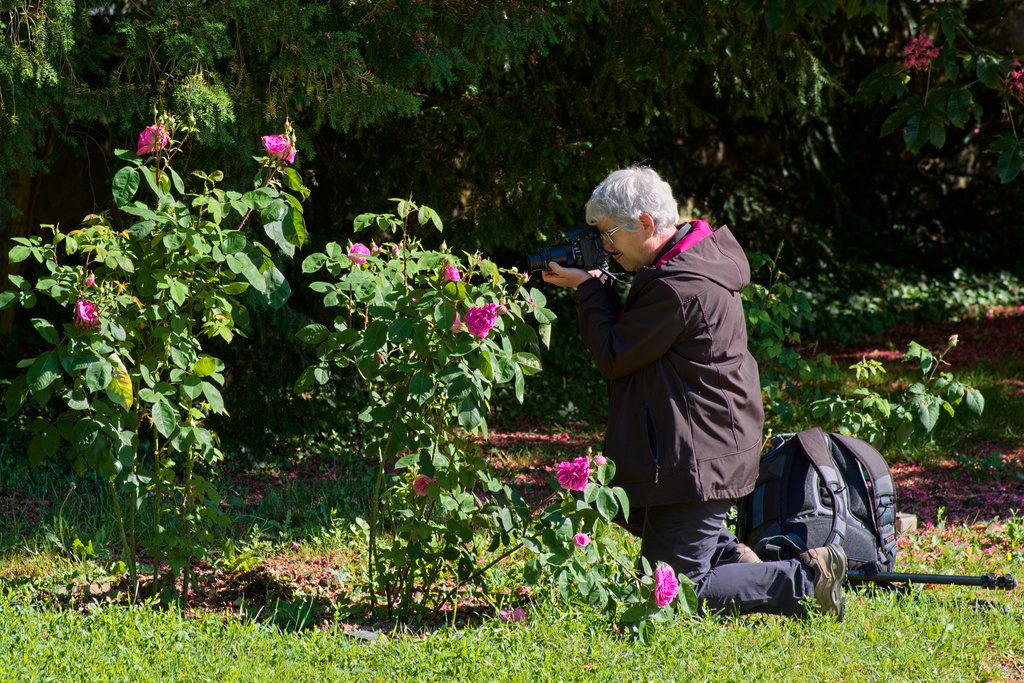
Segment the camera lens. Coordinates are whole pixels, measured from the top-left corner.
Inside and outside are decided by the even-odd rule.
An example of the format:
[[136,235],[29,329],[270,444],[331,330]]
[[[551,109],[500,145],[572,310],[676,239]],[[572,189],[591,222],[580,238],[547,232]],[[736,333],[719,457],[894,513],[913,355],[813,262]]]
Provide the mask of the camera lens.
[[549,262],[555,262],[561,265],[575,265],[576,261],[573,254],[572,246],[568,244],[563,244],[552,247],[547,247],[541,248],[539,252],[527,255],[527,272],[546,269]]

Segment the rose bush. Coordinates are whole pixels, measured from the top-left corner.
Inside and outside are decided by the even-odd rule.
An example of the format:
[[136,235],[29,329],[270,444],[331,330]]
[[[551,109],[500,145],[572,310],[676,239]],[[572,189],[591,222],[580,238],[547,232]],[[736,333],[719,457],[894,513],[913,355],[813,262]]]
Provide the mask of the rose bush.
[[[297,393],[328,380],[334,367],[355,367],[371,401],[362,414],[364,454],[379,466],[369,519],[357,524],[368,547],[367,594],[381,597],[389,612],[432,606],[436,615],[447,604],[457,609],[459,592],[468,587],[488,597],[488,568],[524,548],[533,554],[523,566],[524,583],[553,582],[567,601],[577,595],[643,639],[649,637],[656,622],[672,617],[655,604],[653,574],[648,566],[639,571],[626,550],[608,537],[607,528],[615,514],[629,512],[624,492],[607,486],[615,467],[608,461],[592,473],[588,456],[558,465],[560,488],[534,510],[517,491],[500,481],[479,448],[465,437],[467,433],[486,434],[494,386],[510,383],[519,402],[524,400],[525,377],[540,371],[539,346],[548,342],[553,319],[542,290],[528,287],[527,277],[515,270],[503,270],[481,255],[467,254],[464,261],[445,250],[425,250],[414,231],[443,227],[436,211],[399,199],[397,214],[363,214],[354,221],[358,231],[372,228],[396,241],[343,247],[334,242],[303,260],[303,272],[327,275],[311,285],[337,313],[330,321],[312,323],[298,332],[298,339],[317,347],[318,363],[306,369],[294,385]],[[485,558],[485,547],[497,556]]]
[[[70,312],[65,320],[32,319],[33,325],[51,349],[20,364],[28,371],[11,383],[5,400],[9,416],[26,405],[50,406],[55,419],[37,418],[29,426],[35,434],[28,451],[33,465],[58,454],[70,459],[79,475],[93,470],[109,482],[132,582],[138,586],[135,562],[140,544],[154,563],[154,588],[159,588],[163,561],[172,568],[167,587],[188,591],[190,561],[207,555],[212,546],[209,527],[228,521],[215,488],[195,471],[197,462],[214,463],[222,457],[216,436],[204,426],[208,414],[224,412],[222,362],[204,352],[203,338],[219,337],[229,342],[249,318],[239,296],[252,288],[271,305],[280,305],[288,297],[288,287],[266,247],[240,230],[252,213],[261,214],[265,233],[284,249],[301,245],[304,231],[300,201],[309,195],[298,174],[274,156],[261,159],[264,171],[248,193],[220,189],[223,173],[192,173],[189,188],[171,163],[191,131],[166,114],[142,132],[136,152],[117,150],[117,157],[128,164],[113,176],[113,199],[131,227],[116,231],[105,216],[88,216],[80,228],[64,233],[55,229],[49,244],[38,237],[18,239],[10,260],[36,259],[48,272],[35,283],[12,277],[18,291],[0,294],[0,307],[18,303],[30,310],[43,295]],[[155,524],[144,538],[136,538],[135,511],[148,501],[155,509]],[[131,501],[124,515],[117,489]],[[140,198],[143,183],[151,193],[150,199]]]

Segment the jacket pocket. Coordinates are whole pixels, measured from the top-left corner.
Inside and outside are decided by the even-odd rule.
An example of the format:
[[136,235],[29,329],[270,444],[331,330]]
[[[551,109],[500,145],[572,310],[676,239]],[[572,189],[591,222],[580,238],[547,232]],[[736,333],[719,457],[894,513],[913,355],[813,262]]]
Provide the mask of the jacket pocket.
[[648,402],[644,402],[643,407],[644,428],[646,437],[653,463],[654,471],[654,483],[658,483],[660,471],[660,462],[658,448],[658,438],[653,417]]

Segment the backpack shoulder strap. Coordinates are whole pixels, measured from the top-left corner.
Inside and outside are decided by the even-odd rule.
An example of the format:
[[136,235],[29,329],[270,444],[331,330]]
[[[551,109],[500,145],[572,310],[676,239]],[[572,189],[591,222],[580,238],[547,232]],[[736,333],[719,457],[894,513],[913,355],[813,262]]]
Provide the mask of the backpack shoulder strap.
[[796,434],[796,437],[818,475],[824,481],[832,499],[832,528],[824,545],[835,544],[842,545],[847,535],[847,506],[846,489],[831,456],[826,434],[817,426]]
[[896,503],[895,485],[889,468],[883,457],[869,444],[859,439],[839,434],[830,434],[831,438],[841,445],[856,459],[868,476],[872,498],[875,529],[881,548],[889,560],[890,566],[894,565],[897,550],[895,521]]

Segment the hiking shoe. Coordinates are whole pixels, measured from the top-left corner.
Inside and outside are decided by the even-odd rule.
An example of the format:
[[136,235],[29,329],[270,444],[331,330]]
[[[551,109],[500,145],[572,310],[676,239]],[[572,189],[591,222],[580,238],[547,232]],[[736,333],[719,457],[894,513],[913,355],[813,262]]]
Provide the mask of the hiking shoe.
[[735,553],[736,553],[734,562],[739,563],[761,563],[762,561],[755,552],[755,551],[743,543],[739,543],[736,548]]
[[813,591],[814,597],[823,613],[832,614],[838,622],[843,620],[845,608],[845,599],[842,588],[846,578],[848,562],[845,552],[840,545],[833,544],[823,547],[815,548],[801,554],[800,558],[805,565],[815,570],[815,579]]

